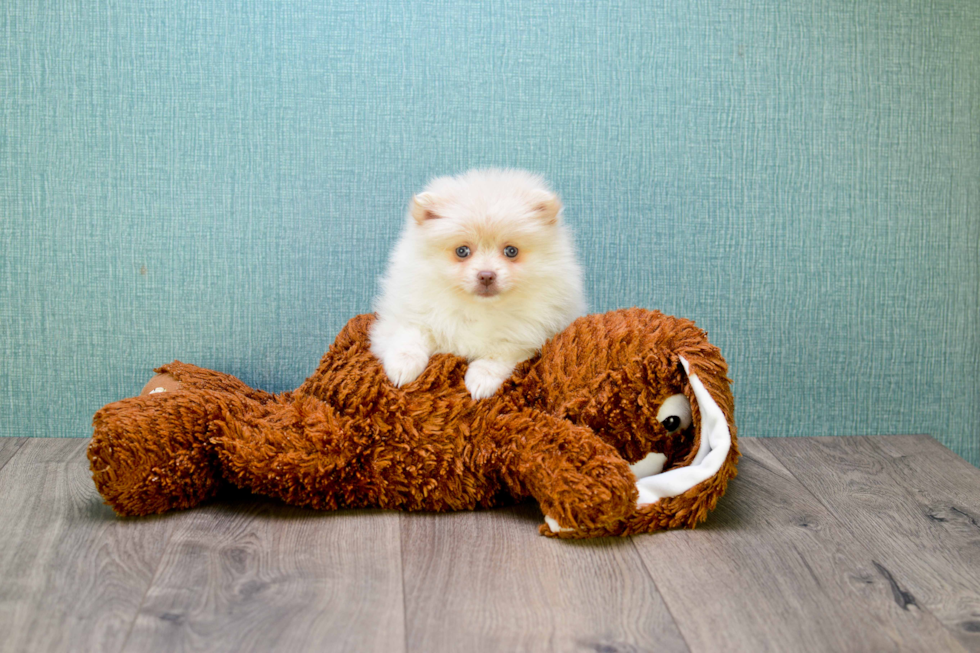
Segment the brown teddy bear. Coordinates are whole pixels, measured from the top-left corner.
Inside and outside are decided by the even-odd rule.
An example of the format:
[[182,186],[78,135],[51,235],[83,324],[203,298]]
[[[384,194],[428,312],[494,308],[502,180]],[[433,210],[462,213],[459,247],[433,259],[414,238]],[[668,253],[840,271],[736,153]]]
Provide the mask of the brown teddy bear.
[[736,472],[737,450],[727,367],[719,351],[692,322],[637,308],[581,317],[544,346],[539,356],[521,364],[493,397],[474,402],[463,384],[467,361],[451,355],[435,355],[420,378],[402,388],[394,387],[369,349],[368,328],[375,317],[363,314],[349,321],[312,375],[297,390],[275,395],[251,388],[234,377],[178,362],[163,366],[139,396],[109,404],[96,413],[88,454],[96,487],[119,515],[142,515],[196,506],[227,483],[294,504],[324,510],[367,507],[433,511],[461,510],[498,506],[533,496],[547,518],[540,532],[557,537],[624,535],[679,526],[693,527],[704,519]]

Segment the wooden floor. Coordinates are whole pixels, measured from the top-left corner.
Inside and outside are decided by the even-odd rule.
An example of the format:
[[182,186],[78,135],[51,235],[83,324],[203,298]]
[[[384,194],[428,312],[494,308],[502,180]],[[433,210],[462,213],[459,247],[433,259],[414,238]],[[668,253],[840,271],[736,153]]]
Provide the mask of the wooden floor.
[[100,501],[88,473],[84,439],[0,439],[0,651],[456,651],[980,651],[980,472],[925,435],[864,438],[741,439],[740,474],[706,524],[695,530],[580,542],[555,541],[536,534],[541,515],[533,505],[504,510],[436,515],[372,511],[317,513],[243,495],[231,495],[199,509],[152,518],[120,520]]

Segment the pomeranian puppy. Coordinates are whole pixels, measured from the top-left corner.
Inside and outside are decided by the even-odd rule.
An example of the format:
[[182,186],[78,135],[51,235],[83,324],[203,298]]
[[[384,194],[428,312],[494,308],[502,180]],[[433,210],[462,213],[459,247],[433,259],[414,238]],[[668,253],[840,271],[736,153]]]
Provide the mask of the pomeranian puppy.
[[469,360],[464,382],[474,400],[492,396],[520,362],[531,357],[551,337],[562,330],[585,311],[581,269],[575,255],[572,237],[562,220],[562,203],[539,176],[519,170],[472,170],[456,177],[439,177],[412,199],[401,237],[393,251],[375,308],[377,318],[370,331],[371,351],[381,360],[388,378],[399,387],[411,382],[422,373],[433,353],[451,353]]

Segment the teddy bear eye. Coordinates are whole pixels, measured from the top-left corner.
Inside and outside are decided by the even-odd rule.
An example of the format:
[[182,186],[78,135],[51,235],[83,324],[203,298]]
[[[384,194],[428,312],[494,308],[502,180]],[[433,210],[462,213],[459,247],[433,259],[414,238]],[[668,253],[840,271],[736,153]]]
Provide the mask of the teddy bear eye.
[[679,430],[687,428],[692,423],[692,416],[690,403],[684,394],[676,394],[666,398],[663,402],[657,414],[657,419],[663,426],[668,433],[673,433]]
[[462,259],[467,258],[470,254],[470,248],[464,245],[456,248],[455,253],[458,258]]
[[509,258],[515,258],[518,253],[518,249],[513,246],[506,246],[503,251],[504,255]]

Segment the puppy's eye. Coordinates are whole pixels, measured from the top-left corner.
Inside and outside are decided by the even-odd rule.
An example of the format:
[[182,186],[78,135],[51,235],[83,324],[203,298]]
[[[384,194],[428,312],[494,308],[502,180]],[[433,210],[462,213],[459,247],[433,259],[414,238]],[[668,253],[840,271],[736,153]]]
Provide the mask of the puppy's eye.
[[690,426],[692,421],[692,413],[690,403],[686,397],[682,394],[677,394],[666,398],[663,402],[657,414],[657,419],[668,433],[672,433]]
[[504,255],[509,258],[515,258],[518,254],[518,249],[513,246],[506,246],[503,251]]
[[456,248],[455,253],[458,258],[462,259],[467,258],[470,254],[470,247],[463,245],[465,246],[460,246]]

